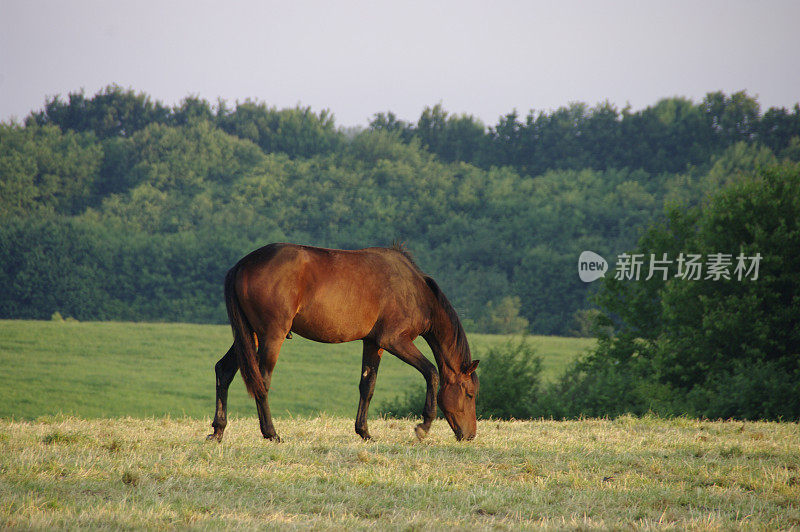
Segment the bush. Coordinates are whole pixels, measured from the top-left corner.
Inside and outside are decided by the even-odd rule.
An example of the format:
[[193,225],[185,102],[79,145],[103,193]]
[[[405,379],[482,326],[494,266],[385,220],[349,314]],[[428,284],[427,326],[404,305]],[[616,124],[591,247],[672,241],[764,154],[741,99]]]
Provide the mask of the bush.
[[479,418],[518,419],[530,418],[541,387],[542,358],[536,355],[534,350],[523,338],[516,342],[510,341],[502,345],[491,348],[480,357],[481,361],[479,372],[480,386],[477,405],[477,412]]
[[[476,406],[478,418],[517,419],[525,419],[531,417],[541,386],[542,360],[523,337],[516,342],[510,341],[492,348],[476,357],[481,360],[478,372],[480,387]],[[425,396],[425,386],[421,384],[414,388],[386,403],[380,404],[379,413],[389,417],[421,417]]]
[[[396,395],[392,400],[379,404],[378,411],[381,416],[396,418],[404,418],[408,417],[415,418],[421,418],[423,414],[423,409],[425,400],[426,388],[424,384],[419,383],[403,394]],[[440,418],[441,414],[437,408],[437,412]]]
[[733,418],[753,420],[766,419],[797,419],[800,412],[800,370],[796,369],[788,370],[777,362],[753,363],[744,363],[738,362],[733,370],[713,376],[706,387],[696,389],[689,393],[687,399],[692,415],[715,419],[720,418],[724,419]]
[[612,359],[594,358],[591,354],[570,365],[558,379],[544,388],[532,410],[532,417],[541,417],[557,419],[572,419],[584,417],[618,416],[624,414],[640,415],[650,412],[666,413],[660,406],[659,398],[662,387],[647,377],[647,373],[631,365],[622,364]]
[[527,332],[529,324],[527,319],[519,315],[521,304],[520,298],[516,296],[506,296],[497,301],[491,301],[487,302],[484,311],[479,319],[475,320],[473,327],[476,331],[491,334],[523,334]]
[[[789,164],[765,169],[753,178],[730,184],[699,208],[670,210],[667,221],[649,228],[634,252],[644,256],[665,254],[674,260],[681,253],[698,253],[705,257],[725,252],[733,259],[729,279],[702,279],[690,281],[676,278],[676,267],[671,266],[667,279],[628,281],[605,278],[597,300],[603,312],[599,324],[614,326],[614,334],[601,338],[596,351],[569,369],[543,396],[536,413],[558,417],[613,415],[624,413],[642,414],[650,410],[660,414],[747,419],[800,419],[800,274],[800,166]],[[735,270],[737,255],[761,258],[758,276],[738,278]]]

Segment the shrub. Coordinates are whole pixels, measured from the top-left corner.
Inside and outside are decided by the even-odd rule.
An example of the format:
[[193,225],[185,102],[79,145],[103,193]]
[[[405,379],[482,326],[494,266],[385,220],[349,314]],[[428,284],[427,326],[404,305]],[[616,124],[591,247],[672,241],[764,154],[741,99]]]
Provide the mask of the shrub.
[[[395,418],[404,418],[408,417],[417,418],[421,418],[423,414],[423,408],[425,399],[426,389],[425,384],[417,383],[413,388],[405,391],[405,393],[397,395],[392,399],[379,405],[378,410],[379,414],[383,416]],[[442,414],[437,410],[440,416]]]
[[[480,386],[476,407],[478,418],[521,419],[530,418],[541,387],[542,360],[523,337],[516,342],[512,341],[493,347],[477,356],[481,361],[478,371]],[[379,406],[379,412],[383,415],[391,417],[421,417],[425,396],[425,385],[419,384],[415,388],[397,396],[392,400]]]
[[480,357],[481,361],[479,372],[480,386],[477,405],[478,416],[482,418],[515,419],[529,418],[541,388],[542,361],[531,346],[523,338],[516,342],[510,341],[502,345],[491,348]]
[[[603,313],[598,323],[615,327],[613,335],[602,336],[596,351],[569,369],[543,396],[536,411],[558,417],[639,414],[652,410],[659,414],[748,419],[800,419],[800,356],[800,254],[800,166],[789,164],[766,169],[750,179],[731,183],[699,207],[688,209],[671,208],[664,223],[652,226],[642,237],[634,253],[661,256],[663,252],[674,260],[680,253],[727,254],[733,259],[728,278],[688,280],[678,279],[673,264],[665,281],[657,276],[648,281],[604,280],[597,299]],[[735,268],[737,255],[761,258],[758,276],[738,278]]]
[[516,296],[506,296],[497,301],[490,301],[486,304],[485,309],[480,318],[474,322],[474,326],[475,330],[486,333],[493,334],[523,334],[527,332],[529,324],[527,319],[519,315],[521,304],[520,298]]

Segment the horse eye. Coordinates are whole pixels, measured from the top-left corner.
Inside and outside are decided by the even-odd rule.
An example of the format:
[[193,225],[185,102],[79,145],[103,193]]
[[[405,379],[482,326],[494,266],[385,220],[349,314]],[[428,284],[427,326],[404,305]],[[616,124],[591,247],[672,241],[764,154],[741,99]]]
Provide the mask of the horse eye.
[[466,396],[471,399],[474,397],[473,394],[466,392]]

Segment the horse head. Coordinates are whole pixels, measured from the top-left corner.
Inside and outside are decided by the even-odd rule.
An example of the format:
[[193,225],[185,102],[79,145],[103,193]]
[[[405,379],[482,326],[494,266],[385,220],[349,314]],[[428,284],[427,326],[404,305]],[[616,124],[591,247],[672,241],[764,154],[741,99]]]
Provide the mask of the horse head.
[[447,382],[442,383],[438,395],[438,404],[458,440],[470,440],[474,438],[477,432],[476,409],[476,402],[479,386],[478,375],[474,372],[478,365],[479,360],[468,362],[461,368],[461,372]]

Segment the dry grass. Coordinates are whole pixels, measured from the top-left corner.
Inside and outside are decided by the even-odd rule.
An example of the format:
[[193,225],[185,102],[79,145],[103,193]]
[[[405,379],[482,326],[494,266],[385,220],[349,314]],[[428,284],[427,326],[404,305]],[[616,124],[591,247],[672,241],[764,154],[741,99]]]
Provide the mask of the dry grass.
[[469,443],[457,443],[443,420],[436,421],[430,437],[421,443],[412,438],[412,420],[372,420],[371,431],[378,441],[362,443],[352,431],[353,419],[326,417],[276,420],[285,443],[276,444],[260,439],[256,419],[232,419],[224,444],[207,443],[208,422],[191,419],[140,419],[88,420],[60,417],[32,422],[0,421],[0,527],[39,528],[279,527],[441,529],[450,527],[515,529],[537,527],[562,528],[800,528],[800,431],[797,424],[722,422],[621,418],[616,420],[480,422],[478,439]]

